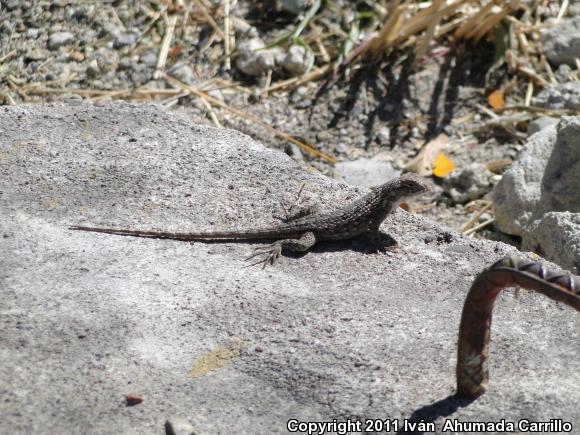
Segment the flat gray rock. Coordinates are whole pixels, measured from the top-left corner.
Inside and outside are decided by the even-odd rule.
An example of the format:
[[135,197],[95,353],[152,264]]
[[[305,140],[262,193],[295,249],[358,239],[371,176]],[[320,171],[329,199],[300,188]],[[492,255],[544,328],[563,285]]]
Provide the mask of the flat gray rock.
[[245,268],[242,260],[254,246],[240,243],[209,244],[127,237],[71,231],[67,227],[78,224],[187,231],[270,225],[281,198],[307,181],[305,189],[326,208],[338,207],[365,193],[326,178],[304,172],[287,155],[267,149],[240,133],[193,125],[186,116],[154,106],[118,104],[99,107],[87,105],[0,106],[0,398],[1,431],[13,434],[96,433],[125,434],[161,434],[175,415],[197,434],[260,434],[287,433],[287,420],[345,422],[349,419],[407,419],[436,421],[438,433],[447,419],[464,422],[562,419],[580,428],[578,397],[580,366],[579,317],[573,310],[534,293],[501,293],[494,315],[490,391],[474,402],[454,398],[457,330],[464,298],[477,272],[514,249],[504,244],[462,237],[425,219],[400,211],[382,227],[402,245],[399,251],[373,255],[365,241],[321,244],[302,257],[283,257],[272,269]]

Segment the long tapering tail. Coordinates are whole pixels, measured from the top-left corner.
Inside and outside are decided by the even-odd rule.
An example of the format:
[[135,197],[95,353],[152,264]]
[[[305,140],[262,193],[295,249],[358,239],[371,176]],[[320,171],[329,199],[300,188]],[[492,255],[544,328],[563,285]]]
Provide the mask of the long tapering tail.
[[274,229],[259,229],[251,231],[231,231],[209,232],[187,233],[175,233],[159,231],[148,231],[124,229],[105,228],[82,226],[72,226],[68,228],[72,230],[103,233],[124,236],[128,236],[148,238],[167,239],[186,241],[205,241],[252,240],[275,239],[286,237],[292,238],[300,236],[302,232],[296,229],[287,229],[282,226]]

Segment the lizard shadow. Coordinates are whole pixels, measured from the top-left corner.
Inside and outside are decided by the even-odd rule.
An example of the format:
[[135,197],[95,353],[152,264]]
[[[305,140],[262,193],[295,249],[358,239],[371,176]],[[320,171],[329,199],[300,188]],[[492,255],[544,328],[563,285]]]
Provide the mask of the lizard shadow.
[[[409,418],[405,419],[410,423],[429,422],[434,422],[441,417],[447,417],[453,414],[459,409],[468,406],[477,399],[461,397],[455,394],[454,394],[428,405],[424,406],[414,411]],[[423,434],[425,431],[410,431],[402,429],[396,432],[397,435],[410,434]]]
[[[312,249],[307,252],[299,253],[289,252],[284,254],[284,255],[297,258],[305,255],[309,252],[333,252],[352,251],[367,254],[375,254],[377,251],[377,247],[374,242],[365,236],[355,237],[356,238],[340,241],[323,241],[315,245]],[[379,250],[389,250],[398,247],[398,242],[393,237],[386,233],[381,232],[380,237]]]

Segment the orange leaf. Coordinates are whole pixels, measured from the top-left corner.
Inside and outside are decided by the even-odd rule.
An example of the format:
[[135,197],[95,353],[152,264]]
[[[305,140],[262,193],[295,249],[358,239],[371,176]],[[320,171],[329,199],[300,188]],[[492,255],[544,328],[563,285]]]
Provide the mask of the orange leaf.
[[432,172],[434,176],[441,178],[445,177],[449,173],[455,169],[454,163],[443,153],[439,153],[436,158],[433,164],[433,168]]
[[488,97],[488,102],[490,106],[494,109],[503,109],[505,106],[504,92],[502,89],[498,89],[489,94]]

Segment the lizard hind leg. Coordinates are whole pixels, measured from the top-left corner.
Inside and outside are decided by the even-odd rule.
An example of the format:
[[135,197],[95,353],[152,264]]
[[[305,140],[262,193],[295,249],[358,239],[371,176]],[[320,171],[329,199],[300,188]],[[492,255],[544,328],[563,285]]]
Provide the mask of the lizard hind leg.
[[244,260],[248,261],[260,255],[266,255],[261,259],[247,266],[247,267],[262,264],[264,269],[269,264],[273,266],[280,256],[283,249],[284,249],[294,252],[304,252],[311,248],[317,241],[314,233],[310,232],[306,232],[299,239],[286,239],[280,240],[270,245],[259,247],[255,249],[253,254]]

